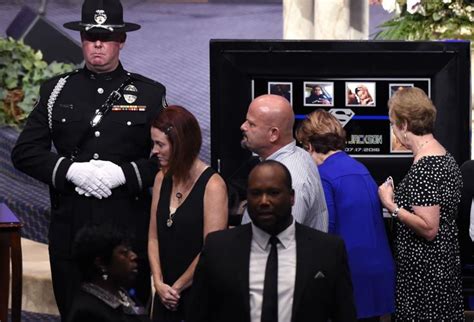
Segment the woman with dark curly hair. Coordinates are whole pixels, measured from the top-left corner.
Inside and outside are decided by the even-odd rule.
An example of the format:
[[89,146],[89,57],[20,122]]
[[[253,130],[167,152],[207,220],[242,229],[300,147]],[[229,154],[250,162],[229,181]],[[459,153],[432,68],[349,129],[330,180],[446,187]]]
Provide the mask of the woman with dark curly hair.
[[83,227],[76,236],[73,253],[82,277],[82,284],[72,303],[72,307],[67,322],[145,322],[150,320],[144,308],[138,305],[132,298],[127,291],[137,275],[137,255],[131,250],[129,241],[126,235],[110,225],[95,226],[90,224]]
[[436,108],[423,90],[415,87],[396,91],[388,102],[390,122],[394,133],[400,142],[413,152],[414,158],[412,165],[404,179],[395,187],[390,177],[379,188],[379,195],[383,205],[396,220],[395,258],[397,267],[396,290],[396,320],[401,321],[464,321],[461,280],[460,254],[456,218],[461,196],[462,179],[459,168],[455,160],[435,138],[433,134],[436,116]]
[[317,110],[312,113],[302,122],[297,130],[297,138],[309,152],[318,166],[329,214],[329,232],[338,235],[344,239],[346,245],[354,292],[354,297],[359,321],[378,321],[380,316],[394,312],[395,282],[394,264],[389,247],[383,222],[382,210],[377,193],[377,185],[364,165],[350,157],[344,151],[346,136],[344,129],[336,118],[324,110]]

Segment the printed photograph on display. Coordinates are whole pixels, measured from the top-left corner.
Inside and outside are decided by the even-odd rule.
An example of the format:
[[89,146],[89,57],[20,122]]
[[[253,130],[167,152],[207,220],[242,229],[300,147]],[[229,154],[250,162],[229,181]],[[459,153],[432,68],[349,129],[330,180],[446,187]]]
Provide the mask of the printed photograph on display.
[[393,84],[389,84],[389,98],[391,98],[396,91],[401,90],[405,88],[409,88],[414,87],[414,84],[402,83],[395,83]]
[[317,108],[325,108],[340,121],[347,133],[347,139],[345,151],[352,156],[368,158],[384,158],[388,157],[401,158],[411,158],[413,155],[412,151],[403,146],[396,137],[391,128],[388,114],[387,101],[397,90],[413,87],[418,87],[424,90],[429,96],[431,85],[431,78],[370,78],[361,76],[356,78],[345,78],[331,77],[325,78],[307,75],[300,78],[291,78],[285,75],[270,79],[264,76],[255,77],[251,81],[251,91],[252,98],[263,94],[270,93],[285,97],[292,103],[296,121],[306,118],[308,113]]
[[304,106],[334,106],[334,82],[323,82],[313,81],[311,82],[304,82]]
[[293,85],[292,82],[268,82],[268,94],[272,94],[282,96],[286,98],[290,103],[291,104],[293,104],[292,97],[292,89]]
[[402,144],[399,139],[398,139],[394,133],[393,128],[393,126],[391,126],[390,129],[390,152],[395,153],[404,153],[411,152],[411,150],[402,145]]
[[[391,126],[390,133],[391,143],[390,148],[390,152],[395,153],[404,153],[411,152],[410,150],[402,145],[400,141],[395,135],[392,127]],[[390,84],[389,85],[389,98],[390,98],[399,90],[404,90],[402,89],[414,87],[414,84],[410,83],[392,83]]]
[[375,82],[346,82],[346,106],[376,106],[376,101]]

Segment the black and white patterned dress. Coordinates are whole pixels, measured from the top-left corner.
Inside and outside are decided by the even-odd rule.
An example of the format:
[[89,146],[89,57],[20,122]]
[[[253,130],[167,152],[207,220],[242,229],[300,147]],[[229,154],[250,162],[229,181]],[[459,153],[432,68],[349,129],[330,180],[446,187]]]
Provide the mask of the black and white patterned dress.
[[397,264],[396,297],[396,321],[440,320],[451,321],[463,321],[463,305],[461,279],[461,270],[457,228],[456,223],[457,210],[461,195],[462,181],[460,170],[453,157],[448,153],[443,156],[425,156],[412,165],[408,173],[396,188],[395,193],[395,201],[398,206],[408,210],[413,213],[412,205],[421,206],[440,205],[440,220],[438,233],[434,240],[429,241],[417,235],[408,227],[397,220],[395,246],[395,256]]

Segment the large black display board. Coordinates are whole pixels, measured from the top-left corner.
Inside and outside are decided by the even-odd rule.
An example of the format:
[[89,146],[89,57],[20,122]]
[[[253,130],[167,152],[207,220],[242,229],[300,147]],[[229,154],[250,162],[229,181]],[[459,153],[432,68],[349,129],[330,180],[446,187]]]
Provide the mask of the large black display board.
[[[229,183],[245,182],[247,173],[245,167],[252,154],[240,147],[241,135],[240,126],[245,119],[247,108],[253,97],[267,93],[275,93],[287,97],[292,103],[297,121],[316,108],[324,108],[335,114],[345,125],[348,140],[346,151],[366,165],[378,183],[382,182],[389,174],[398,182],[407,171],[412,161],[412,154],[398,146],[390,131],[387,102],[391,94],[400,87],[415,86],[422,88],[432,99],[438,110],[435,135],[460,164],[470,158],[470,47],[468,42],[390,42],[368,41],[317,41],[211,40],[210,46],[211,84],[211,161]],[[317,86],[325,93],[324,99],[314,99],[310,92]],[[358,99],[357,94],[363,89],[369,93],[370,100]]]

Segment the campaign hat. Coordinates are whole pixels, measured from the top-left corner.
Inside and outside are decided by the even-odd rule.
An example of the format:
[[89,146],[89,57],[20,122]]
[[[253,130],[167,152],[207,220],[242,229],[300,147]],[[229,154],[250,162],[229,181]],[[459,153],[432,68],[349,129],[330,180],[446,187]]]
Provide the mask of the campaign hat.
[[141,26],[137,24],[123,21],[123,7],[119,0],[85,0],[82,6],[82,10],[81,21],[76,21],[65,23],[64,27],[71,30],[84,31],[90,33],[101,33],[124,32],[128,32],[138,30]]

